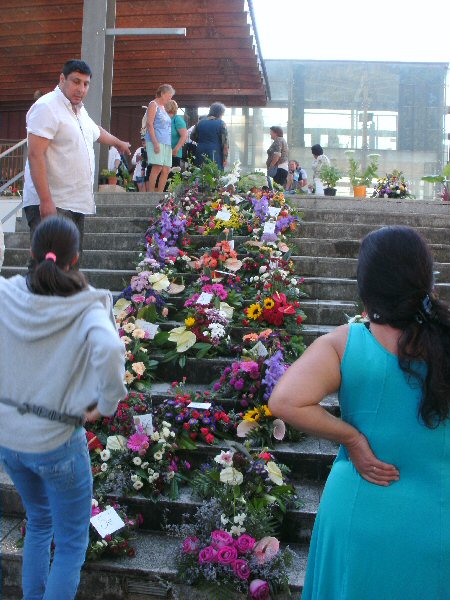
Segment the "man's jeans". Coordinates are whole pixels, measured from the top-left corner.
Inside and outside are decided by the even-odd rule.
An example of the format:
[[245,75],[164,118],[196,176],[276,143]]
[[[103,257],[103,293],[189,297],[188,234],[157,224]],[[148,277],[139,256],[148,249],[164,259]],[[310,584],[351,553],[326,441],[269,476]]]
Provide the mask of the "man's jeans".
[[[59,216],[63,216],[74,222],[79,231],[80,237],[79,260],[77,264],[79,265],[81,261],[84,233],[85,215],[81,213],[75,212],[57,207],[57,213]],[[39,205],[31,205],[24,207],[24,210],[28,225],[30,229],[30,242],[35,230],[41,221]]]
[[[26,534],[24,543],[22,577],[23,600],[74,600],[79,582],[81,568],[84,562],[89,536],[89,527],[92,510],[92,476],[85,432],[84,428],[78,428],[66,443],[54,450],[46,453],[34,453],[18,452],[0,446],[0,462],[14,483],[22,499],[26,512],[27,519]],[[50,571],[50,549],[53,536],[55,547],[54,557]]]

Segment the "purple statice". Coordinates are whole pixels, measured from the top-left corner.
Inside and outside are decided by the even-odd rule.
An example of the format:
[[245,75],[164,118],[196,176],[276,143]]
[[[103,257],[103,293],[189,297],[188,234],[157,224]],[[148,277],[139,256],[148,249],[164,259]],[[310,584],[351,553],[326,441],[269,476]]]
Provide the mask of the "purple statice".
[[291,215],[286,217],[281,217],[281,218],[277,220],[275,229],[276,233],[280,233],[288,229],[289,229],[290,225],[295,222],[298,221],[298,217]]
[[257,217],[263,222],[265,221],[268,215],[269,211],[269,202],[267,196],[262,196],[261,199],[253,198],[251,200],[255,215]]
[[261,241],[264,242],[276,242],[278,241],[278,237],[277,233],[273,233],[265,232],[261,237]]
[[265,385],[265,389],[263,399],[267,402],[276,384],[285,371],[287,370],[288,366],[284,361],[283,353],[280,349],[274,354],[265,360],[263,365],[266,365],[266,369],[264,377],[261,384]]

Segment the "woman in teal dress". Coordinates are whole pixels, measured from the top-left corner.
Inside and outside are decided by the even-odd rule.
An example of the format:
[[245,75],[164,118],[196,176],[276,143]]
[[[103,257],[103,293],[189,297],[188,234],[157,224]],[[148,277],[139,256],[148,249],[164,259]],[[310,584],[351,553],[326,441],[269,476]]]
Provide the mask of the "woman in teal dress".
[[[358,265],[358,290],[371,321],[343,326],[315,341],[298,361],[289,368],[276,386],[269,403],[272,413],[310,434],[339,442],[341,446],[325,487],[312,537],[302,600],[450,600],[450,315],[448,305],[438,299],[433,290],[433,260],[426,242],[412,229],[405,227],[387,227],[371,233],[363,240]],[[342,419],[332,416],[318,404],[327,395],[338,390]]]

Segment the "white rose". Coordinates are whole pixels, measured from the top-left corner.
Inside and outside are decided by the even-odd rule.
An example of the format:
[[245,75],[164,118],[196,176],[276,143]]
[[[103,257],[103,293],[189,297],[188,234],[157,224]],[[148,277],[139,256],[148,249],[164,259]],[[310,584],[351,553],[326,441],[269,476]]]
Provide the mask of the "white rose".
[[291,278],[291,284],[295,286],[296,284],[297,286],[297,280],[293,278],[292,280]]
[[166,427],[164,427],[162,431],[162,434],[166,439],[170,437],[170,430]]
[[267,270],[267,266],[261,266],[259,269],[259,273],[261,273],[261,274],[266,272]]
[[165,421],[162,422],[162,427],[171,428],[171,424],[169,422]]
[[239,471],[232,467],[227,467],[221,471],[220,476],[220,481],[225,484],[233,485],[233,486],[242,484],[243,478],[243,474]]
[[154,441],[159,441],[160,437],[159,433],[158,432],[154,432],[151,436],[151,439]]
[[110,450],[106,449],[105,449],[100,453],[100,457],[102,461],[108,461],[111,455]]
[[132,474],[134,475],[131,475],[131,480],[132,482],[136,482],[138,480],[138,476],[136,474]]
[[167,474],[167,480],[170,481],[174,478],[175,474],[173,471],[169,471]]
[[136,466],[140,466],[142,463],[142,459],[139,457],[137,456],[133,458],[133,462]]
[[101,466],[101,468],[100,466],[102,472],[107,472],[105,471],[109,468],[108,467],[107,463],[103,462]]
[[174,438],[176,436],[175,432],[171,431],[170,433],[170,437]]
[[162,460],[163,457],[163,453],[161,451],[157,451],[154,455],[155,460],[159,461]]
[[147,468],[149,464],[148,462],[143,462],[141,466],[143,469],[147,469]]
[[136,481],[135,481],[133,485],[134,489],[138,490],[142,488],[143,486],[143,485],[142,481],[138,480]]

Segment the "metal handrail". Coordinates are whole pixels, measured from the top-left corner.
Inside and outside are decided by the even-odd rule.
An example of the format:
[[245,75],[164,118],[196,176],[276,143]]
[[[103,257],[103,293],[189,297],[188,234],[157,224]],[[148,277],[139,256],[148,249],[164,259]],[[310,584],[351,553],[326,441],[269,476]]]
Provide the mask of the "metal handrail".
[[[23,146],[27,144],[27,137],[9,148],[0,154],[0,160],[4,158],[15,151]],[[0,195],[6,189],[24,176],[24,169],[0,186]],[[19,211],[23,208],[23,200],[21,200],[18,205],[14,208],[1,219],[1,224],[5,223]],[[16,196],[5,196],[8,198],[14,197]]]
[[4,158],[6,156],[12,152],[16,150],[27,143],[27,138],[24,138],[24,139],[20,141],[13,146],[9,148],[0,154],[0,159]]

